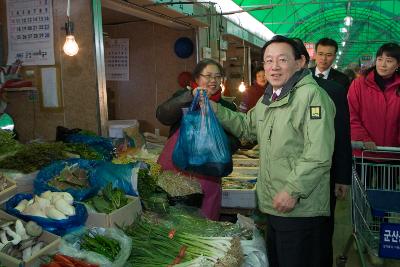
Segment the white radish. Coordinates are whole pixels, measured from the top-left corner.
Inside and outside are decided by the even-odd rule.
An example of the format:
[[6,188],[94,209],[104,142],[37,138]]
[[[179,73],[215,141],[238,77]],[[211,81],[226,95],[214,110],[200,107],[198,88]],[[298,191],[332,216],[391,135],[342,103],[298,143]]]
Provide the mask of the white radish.
[[65,199],[61,198],[54,203],[55,204],[55,208],[64,214],[68,216],[72,216],[75,215],[75,208],[73,206],[69,205]]
[[49,207],[51,208],[48,208],[46,213],[49,218],[57,220],[67,219],[67,217],[61,212],[55,208],[53,207]]

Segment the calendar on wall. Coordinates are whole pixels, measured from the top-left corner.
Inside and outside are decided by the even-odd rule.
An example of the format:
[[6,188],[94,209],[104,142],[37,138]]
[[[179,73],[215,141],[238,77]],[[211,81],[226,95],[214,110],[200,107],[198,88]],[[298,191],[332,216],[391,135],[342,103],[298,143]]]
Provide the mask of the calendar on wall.
[[108,38],[105,41],[105,64],[106,80],[113,81],[129,81],[129,39],[125,38],[114,39]]
[[11,64],[18,59],[22,61],[24,65],[55,65],[54,54],[54,43],[52,5],[52,0],[7,0],[7,20],[8,42],[8,53],[7,64]]

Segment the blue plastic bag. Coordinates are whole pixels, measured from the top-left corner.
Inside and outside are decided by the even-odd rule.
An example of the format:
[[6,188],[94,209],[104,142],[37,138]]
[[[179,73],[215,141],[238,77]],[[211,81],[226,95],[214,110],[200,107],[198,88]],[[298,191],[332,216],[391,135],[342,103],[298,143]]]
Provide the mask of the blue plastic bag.
[[199,107],[199,101],[200,97],[198,92],[194,98],[188,112],[183,116],[178,140],[174,148],[172,159],[176,167],[182,170],[204,175],[218,177],[223,177],[229,175],[232,171],[232,158],[227,136],[212,110],[206,93],[203,90],[204,104]]
[[66,136],[65,138],[65,142],[70,143],[82,143],[87,145],[95,150],[100,154],[103,156],[103,160],[107,160],[108,161],[112,159],[114,155],[114,148],[113,143],[111,139],[99,136],[82,134],[80,133],[76,133],[78,134],[71,134]]
[[15,207],[24,199],[29,200],[35,196],[31,194],[17,194],[6,202],[6,211],[10,214],[22,219],[26,221],[35,221],[38,225],[42,226],[45,230],[61,236],[74,230],[78,227],[80,227],[84,225],[88,216],[87,210],[83,204],[75,202],[72,204],[75,208],[75,215],[68,217],[67,219],[59,220],[21,214]]
[[[39,195],[46,191],[60,192],[61,191],[70,193],[74,198],[75,201],[81,201],[96,195],[100,188],[96,183],[95,176],[93,170],[100,161],[95,161],[80,159],[67,159],[69,160],[57,161],[52,163],[41,170],[40,171],[34,181],[34,190],[35,194]],[[62,170],[68,165],[72,165],[77,163],[80,168],[87,170],[89,181],[90,187],[83,189],[74,189],[70,188],[65,190],[60,190],[48,184],[51,179],[59,175]]]
[[123,164],[114,164],[110,162],[100,162],[93,171],[93,183],[102,188],[106,186],[111,181],[113,188],[119,188],[123,190],[127,195],[137,196],[137,175],[140,165],[139,163]]

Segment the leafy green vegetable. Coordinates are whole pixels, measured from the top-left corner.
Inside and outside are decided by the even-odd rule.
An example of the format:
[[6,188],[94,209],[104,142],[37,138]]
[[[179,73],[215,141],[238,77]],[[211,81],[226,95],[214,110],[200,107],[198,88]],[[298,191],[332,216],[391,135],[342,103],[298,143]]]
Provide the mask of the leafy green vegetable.
[[88,251],[92,251],[105,256],[106,257],[110,260],[113,261],[115,260],[120,250],[121,249],[119,244],[116,240],[97,234],[87,233],[82,237],[81,242],[81,248]]
[[1,130],[0,128],[0,155],[15,151],[21,147],[21,146],[18,141],[14,139],[15,134],[11,131],[5,130]]
[[108,214],[115,210],[116,210],[124,206],[128,203],[128,199],[126,196],[124,191],[119,188],[113,188],[111,182],[107,186],[100,191],[99,195],[93,197],[86,201],[88,204],[92,205],[94,209],[98,212],[102,213],[106,213]]
[[149,170],[145,169],[140,169],[138,173],[138,188],[139,194],[142,199],[147,199],[157,191],[157,179],[149,174]]
[[65,151],[75,154],[77,154],[81,157],[80,158],[91,160],[102,160],[102,155],[99,153],[97,151],[86,144],[80,143],[68,143],[67,142]]
[[87,172],[87,170],[80,168],[78,164],[77,163],[72,165],[68,165],[62,170],[58,176],[52,178],[48,183],[51,186],[56,188],[60,190],[65,190],[69,188],[80,189],[89,187],[89,182]]
[[18,170],[27,173],[33,172],[40,169],[55,160],[60,160],[68,158],[68,156],[65,151],[65,144],[57,142],[55,143],[33,143],[25,145],[13,155],[5,158],[0,161],[0,169],[9,169]]

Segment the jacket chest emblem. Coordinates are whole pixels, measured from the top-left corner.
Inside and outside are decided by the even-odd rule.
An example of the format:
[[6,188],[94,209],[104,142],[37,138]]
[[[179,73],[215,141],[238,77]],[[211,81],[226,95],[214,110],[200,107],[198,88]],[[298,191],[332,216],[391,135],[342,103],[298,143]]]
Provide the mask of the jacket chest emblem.
[[321,106],[310,106],[310,119],[321,119]]

